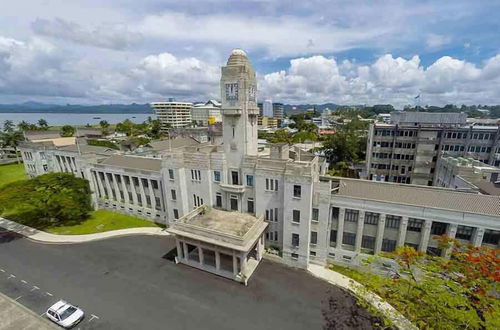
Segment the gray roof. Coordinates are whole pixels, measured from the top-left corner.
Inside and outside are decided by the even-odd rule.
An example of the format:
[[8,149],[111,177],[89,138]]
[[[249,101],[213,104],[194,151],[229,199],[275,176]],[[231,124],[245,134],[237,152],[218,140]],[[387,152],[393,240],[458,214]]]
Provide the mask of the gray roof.
[[71,145],[58,148],[58,150],[64,151],[75,152],[79,152],[83,154],[91,153],[100,154],[110,154],[118,152],[117,150],[111,148],[98,146],[94,146],[82,144],[77,145],[75,144],[76,145]]
[[364,180],[340,178],[335,178],[341,181],[338,195],[347,197],[402,204],[424,207],[435,208],[463,212],[483,214],[493,216],[500,216],[500,196],[492,196],[461,192],[437,187],[431,187],[392,183],[378,182]]
[[185,138],[179,137],[181,138],[177,138],[169,140],[165,140],[153,141],[149,143],[154,150],[160,151],[178,148],[189,146],[199,146],[200,144],[199,142],[192,138]]
[[150,158],[119,155],[114,155],[101,162],[101,164],[133,169],[152,171],[160,172],[161,168],[161,159]]

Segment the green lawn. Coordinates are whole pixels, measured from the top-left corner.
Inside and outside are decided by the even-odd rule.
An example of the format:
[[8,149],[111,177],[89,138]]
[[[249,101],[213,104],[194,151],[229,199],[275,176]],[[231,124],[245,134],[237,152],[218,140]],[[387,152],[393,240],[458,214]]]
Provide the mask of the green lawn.
[[17,164],[0,165],[0,188],[5,185],[12,182],[20,180],[24,180],[27,179],[25,173],[24,165],[23,164],[19,164],[15,163]]
[[43,230],[51,233],[58,234],[76,235],[81,234],[87,234],[103,232],[120,229],[139,227],[163,227],[163,225],[159,224],[143,219],[119,213],[116,213],[104,210],[98,210],[93,212],[89,218],[81,223],[76,225],[44,228]]

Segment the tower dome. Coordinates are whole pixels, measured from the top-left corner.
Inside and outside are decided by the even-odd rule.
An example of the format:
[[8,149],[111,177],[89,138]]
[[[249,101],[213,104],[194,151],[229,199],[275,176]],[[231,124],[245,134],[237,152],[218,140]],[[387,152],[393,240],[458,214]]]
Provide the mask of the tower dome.
[[241,65],[247,63],[248,61],[247,55],[245,51],[241,49],[237,48],[237,49],[232,50],[231,54],[228,59],[227,64],[228,65]]

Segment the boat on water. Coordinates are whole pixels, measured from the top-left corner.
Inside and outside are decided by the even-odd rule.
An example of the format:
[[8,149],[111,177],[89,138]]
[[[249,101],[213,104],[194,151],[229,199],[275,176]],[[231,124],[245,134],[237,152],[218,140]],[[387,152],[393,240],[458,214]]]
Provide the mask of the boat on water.
[[101,119],[101,117],[93,117],[93,119]]

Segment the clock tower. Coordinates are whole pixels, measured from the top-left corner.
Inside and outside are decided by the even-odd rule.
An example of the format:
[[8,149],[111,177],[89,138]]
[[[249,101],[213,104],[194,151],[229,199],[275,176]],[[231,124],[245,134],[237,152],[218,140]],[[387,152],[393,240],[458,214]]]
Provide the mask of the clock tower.
[[226,66],[222,67],[221,82],[220,82],[222,105],[221,110],[223,118],[223,138],[224,150],[229,167],[240,168],[243,157],[247,155],[257,156],[257,116],[259,112],[257,104],[257,91],[256,74],[249,61],[245,52],[240,49],[234,49],[227,62]]

